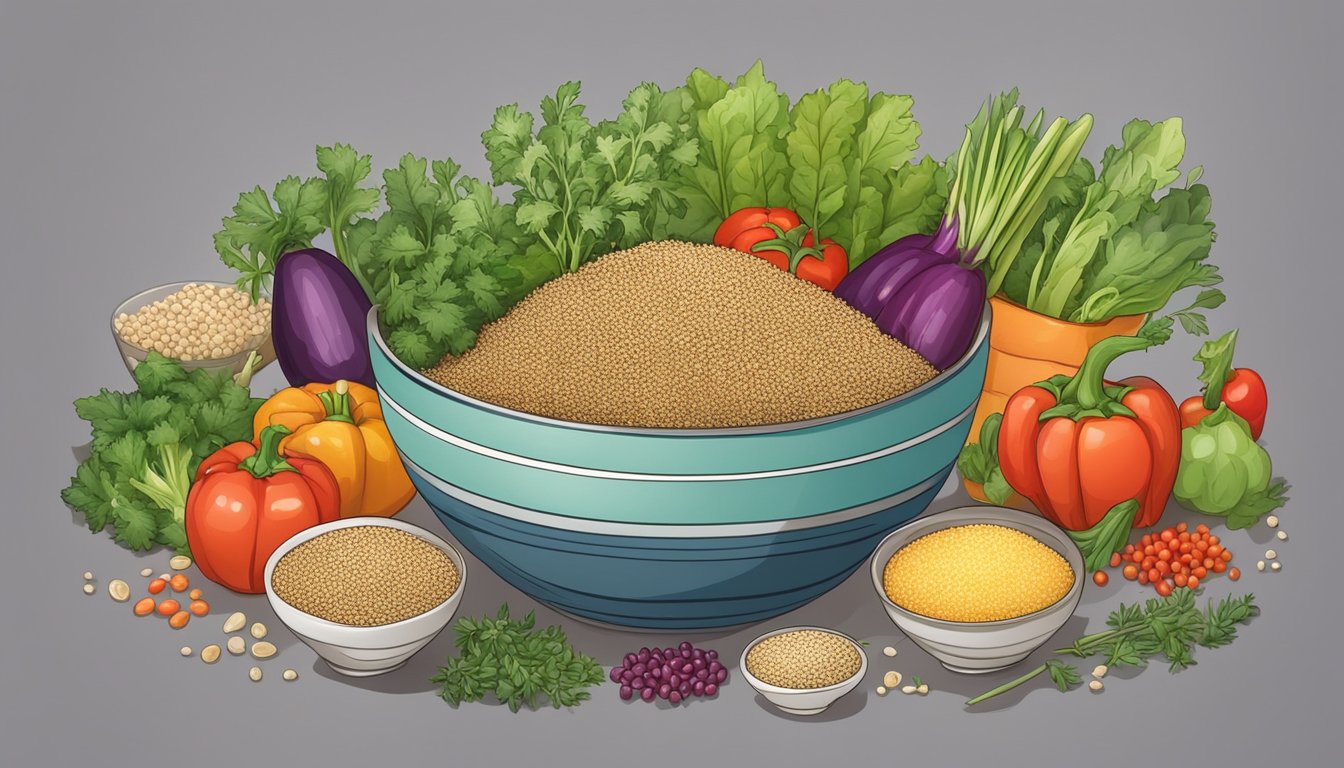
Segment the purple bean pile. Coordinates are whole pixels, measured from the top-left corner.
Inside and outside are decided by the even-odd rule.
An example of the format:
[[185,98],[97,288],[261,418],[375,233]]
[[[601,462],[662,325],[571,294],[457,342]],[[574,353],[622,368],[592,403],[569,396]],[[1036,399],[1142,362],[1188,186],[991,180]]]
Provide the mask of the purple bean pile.
[[636,653],[626,654],[621,666],[613,667],[608,677],[620,686],[619,695],[622,700],[632,700],[636,695],[644,701],[650,701],[657,697],[676,704],[693,696],[715,696],[719,687],[727,678],[728,671],[718,660],[717,651],[695,648],[690,642],[682,642],[678,648],[642,648]]

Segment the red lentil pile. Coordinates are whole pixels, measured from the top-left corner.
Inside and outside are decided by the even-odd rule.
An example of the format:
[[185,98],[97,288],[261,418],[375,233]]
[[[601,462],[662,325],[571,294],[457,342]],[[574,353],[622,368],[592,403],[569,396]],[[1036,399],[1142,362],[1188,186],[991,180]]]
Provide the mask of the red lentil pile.
[[1236,581],[1240,576],[1239,568],[1228,566],[1233,557],[1233,553],[1222,545],[1218,536],[1211,534],[1207,526],[1199,523],[1192,533],[1185,522],[1158,532],[1144,534],[1137,545],[1127,545],[1122,552],[1113,553],[1110,563],[1113,568],[1123,566],[1122,574],[1125,579],[1146,585],[1151,583],[1158,594],[1165,597],[1177,587],[1197,588],[1210,574],[1227,572],[1230,579]]

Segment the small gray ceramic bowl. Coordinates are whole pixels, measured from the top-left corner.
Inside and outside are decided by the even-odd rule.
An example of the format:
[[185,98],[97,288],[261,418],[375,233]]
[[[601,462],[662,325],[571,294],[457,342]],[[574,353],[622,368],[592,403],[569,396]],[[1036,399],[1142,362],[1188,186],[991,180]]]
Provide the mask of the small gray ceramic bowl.
[[[222,286],[232,286],[232,284],[213,281],[182,281],[149,288],[127,299],[117,306],[111,316],[110,327],[121,358],[128,370],[133,373],[136,366],[146,359],[149,350],[123,339],[116,329],[116,318],[122,314],[133,314],[145,307],[176,293],[188,284]],[[221,358],[177,361],[187,370],[202,368],[216,373],[225,372],[235,376],[243,370],[251,352],[256,351],[261,358],[253,370],[254,374],[276,359],[274,347],[269,329],[267,331],[251,339],[246,348],[237,354]]]
[[[739,669],[744,679],[763,696],[782,711],[795,715],[807,716],[821,713],[837,700],[857,687],[867,671],[867,656],[861,644],[849,636],[828,628],[813,626],[795,626],[774,630],[752,640],[745,648],[739,661]],[[794,689],[772,685],[757,678],[748,670],[747,655],[751,649],[770,637],[800,630],[813,630],[838,636],[848,641],[859,654],[860,666],[857,672],[845,680],[829,686],[810,689]]]
[[[891,533],[878,546],[871,561],[871,574],[874,586],[889,616],[901,631],[950,670],[965,673],[986,673],[1001,670],[1023,660],[1059,630],[1075,610],[1081,595],[1084,565],[1080,551],[1064,531],[1038,515],[1004,507],[977,506],[953,509],[916,520]],[[915,539],[939,530],[970,524],[1000,525],[1026,533],[1064,557],[1074,572],[1073,584],[1064,596],[1050,606],[1026,615],[1005,620],[982,622],[957,622],[933,618],[912,612],[892,602],[885,592],[883,581],[885,566],[894,554]]]

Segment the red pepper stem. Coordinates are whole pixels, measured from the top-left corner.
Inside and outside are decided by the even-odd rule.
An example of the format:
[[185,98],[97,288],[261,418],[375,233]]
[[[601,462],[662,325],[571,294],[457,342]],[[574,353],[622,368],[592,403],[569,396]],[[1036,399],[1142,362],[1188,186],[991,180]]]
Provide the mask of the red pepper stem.
[[284,459],[280,452],[279,445],[283,438],[290,434],[290,430],[282,425],[271,425],[263,429],[260,435],[258,448],[254,454],[242,460],[238,466],[259,479],[269,477],[283,471],[299,471]]
[[1059,398],[1059,405],[1076,404],[1083,411],[1097,410],[1105,403],[1115,400],[1107,393],[1104,379],[1107,368],[1116,359],[1124,354],[1149,348],[1154,344],[1150,339],[1136,336],[1112,336],[1097,342],[1088,352],[1077,373],[1064,387]]
[[345,380],[339,380],[335,384],[333,389],[319,393],[318,397],[325,409],[326,413],[325,420],[354,423],[349,398],[349,383]]

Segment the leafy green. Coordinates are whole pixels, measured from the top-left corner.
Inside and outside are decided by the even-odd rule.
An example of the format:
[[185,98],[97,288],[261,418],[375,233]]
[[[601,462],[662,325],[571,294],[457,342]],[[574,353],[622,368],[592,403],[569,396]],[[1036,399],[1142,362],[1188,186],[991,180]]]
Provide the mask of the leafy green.
[[[1130,666],[1141,667],[1159,655],[1166,659],[1171,672],[1178,672],[1194,663],[1193,653],[1196,646],[1212,649],[1230,644],[1236,638],[1237,626],[1248,623],[1259,611],[1252,594],[1208,601],[1203,611],[1197,606],[1194,590],[1181,586],[1164,598],[1149,599],[1144,605],[1122,605],[1108,616],[1107,630],[1079,638],[1072,646],[1055,652],[1084,658],[1101,655],[1108,667]],[[969,707],[1011,690],[1048,671],[1057,688],[1063,692],[1082,681],[1074,666],[1052,659],[1025,675],[966,701]]]
[[1238,330],[1234,329],[1215,340],[1205,342],[1193,359],[1202,364],[1203,369],[1197,378],[1204,384],[1203,407],[1211,411],[1216,410],[1222,401],[1222,392],[1231,371]]
[[247,389],[225,374],[213,374],[201,369],[187,371],[178,363],[152,351],[133,371],[138,390],[129,394],[102,389],[99,394],[75,401],[76,414],[91,425],[91,452],[62,493],[63,501],[83,514],[91,531],[98,532],[112,525],[116,542],[140,551],[162,544],[184,553],[187,548],[183,522],[189,483],[201,459],[225,444],[251,438],[253,415],[262,400],[251,398]]
[[535,615],[530,611],[523,620],[510,619],[508,605],[503,604],[494,619],[464,617],[455,622],[454,633],[459,655],[449,659],[429,681],[440,685],[440,696],[454,708],[463,702],[479,701],[492,692],[515,713],[525,704],[535,710],[542,695],[556,708],[575,706],[591,697],[587,688],[601,683],[604,676],[601,667],[589,656],[576,652],[568,643],[565,633],[557,625],[534,631]]
[[[1221,281],[1215,266],[1205,262],[1214,238],[1213,224],[1208,218],[1211,205],[1207,187],[1195,183],[1202,169],[1192,169],[1183,188],[1167,188],[1179,179],[1185,144],[1180,117],[1153,123],[1134,119],[1123,128],[1121,145],[1105,149],[1098,174],[1086,159],[1078,158],[1070,172],[1051,187],[1045,213],[1025,240],[1019,260],[1001,286],[1006,297],[1044,315],[1085,323],[1100,322],[1119,316],[1159,311],[1177,291],[1194,286],[1209,287]],[[1201,314],[1174,314],[1189,333],[1208,332]],[[1209,295],[1222,295],[1216,290],[1202,292],[1200,302],[1210,303]],[[1153,196],[1166,188],[1160,199]]]
[[1098,571],[1106,566],[1112,554],[1120,550],[1125,544],[1139,508],[1139,501],[1131,499],[1114,506],[1092,527],[1082,531],[1066,531],[1084,555],[1085,569],[1090,572]]
[[981,485],[986,498],[992,503],[1002,505],[1015,493],[1004,477],[999,464],[998,451],[998,436],[1002,420],[1002,413],[993,413],[986,417],[981,426],[977,442],[965,445],[959,455],[957,461],[957,469],[965,480]]
[[1284,505],[1289,484],[1282,478],[1274,477],[1271,459],[1267,451],[1253,439],[1249,424],[1220,401],[1215,410],[1196,425],[1182,429],[1182,453],[1173,495],[1182,506],[1206,514],[1225,517],[1229,528],[1240,529],[1252,526],[1265,514]]

